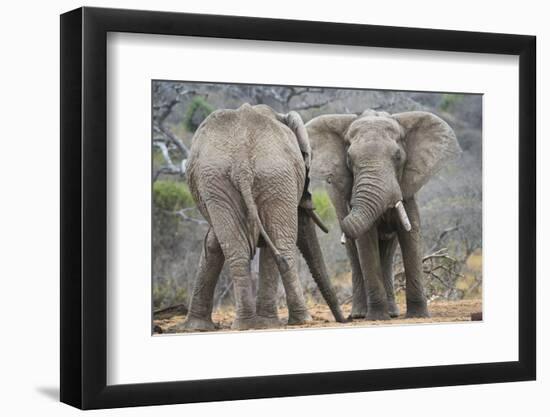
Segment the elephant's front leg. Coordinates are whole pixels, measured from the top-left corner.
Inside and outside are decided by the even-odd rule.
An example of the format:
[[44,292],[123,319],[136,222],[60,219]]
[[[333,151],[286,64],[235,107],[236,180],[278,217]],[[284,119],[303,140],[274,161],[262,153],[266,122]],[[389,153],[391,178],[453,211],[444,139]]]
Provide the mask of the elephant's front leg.
[[411,229],[408,233],[400,226],[398,230],[398,237],[401,248],[406,279],[406,293],[407,317],[429,317],[426,298],[422,281],[422,246],[420,217],[418,207],[414,198],[404,201],[404,206],[411,224]]
[[279,284],[279,272],[274,258],[271,251],[267,246],[260,249],[260,264],[259,283],[256,304],[257,319],[259,328],[271,328],[280,326],[278,315],[277,300]]
[[357,247],[354,241],[348,238],[345,244],[348,257],[350,261],[352,277],[352,309],[350,315],[351,319],[356,319],[365,318],[368,312],[367,301],[367,295],[363,273],[361,269]]
[[390,318],[386,292],[383,283],[378,234],[376,225],[356,239],[361,267],[366,280],[365,284],[367,293],[367,302],[368,306],[366,320],[389,320]]
[[394,280],[393,271],[393,262],[395,250],[397,246],[397,238],[394,236],[386,240],[379,240],[381,263],[384,287],[387,295],[389,315],[392,317],[399,317],[399,309],[396,303],[395,298]]
[[200,330],[215,330],[211,317],[213,305],[214,290],[224,263],[224,256],[219,243],[211,229],[210,229],[205,238],[205,243],[201,254],[198,272],[195,283],[188,314],[184,327],[187,329]]

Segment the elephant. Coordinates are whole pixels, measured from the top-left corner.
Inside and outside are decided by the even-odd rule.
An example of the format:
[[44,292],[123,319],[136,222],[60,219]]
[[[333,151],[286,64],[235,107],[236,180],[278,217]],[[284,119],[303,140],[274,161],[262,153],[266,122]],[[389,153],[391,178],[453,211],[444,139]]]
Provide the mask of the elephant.
[[[308,188],[311,151],[304,124],[298,113],[279,114],[268,106],[244,104],[236,110],[223,109],[215,111],[207,117],[195,132],[187,165],[187,173],[190,190],[199,210],[210,226],[205,238],[185,328],[199,330],[213,330],[212,313],[214,289],[223,265],[227,262],[233,285],[236,303],[236,317],[232,325],[233,329],[243,330],[279,326],[276,302],[279,274],[282,279],[289,313],[288,324],[300,324],[311,321],[305,302],[296,267],[296,244],[302,253],[323,296],[337,320],[344,321],[336,295],[331,286],[315,231],[315,225],[325,228],[318,216],[314,213]],[[253,297],[250,264],[257,247],[261,247],[260,254],[260,275],[256,301]]]
[[367,110],[361,114],[336,114],[319,116],[309,121],[306,126],[312,149],[312,178],[326,181],[329,195],[334,206],[342,232],[342,242],[345,246],[351,264],[352,280],[352,305],[351,318],[365,318],[369,320],[386,320],[399,315],[399,310],[395,301],[393,278],[393,258],[398,242],[402,252],[406,283],[406,317],[429,317],[426,298],[422,282],[422,245],[420,217],[416,194],[446,163],[460,154],[461,150],[453,129],[444,121],[434,114],[422,111],[412,111],[394,114],[372,110]]

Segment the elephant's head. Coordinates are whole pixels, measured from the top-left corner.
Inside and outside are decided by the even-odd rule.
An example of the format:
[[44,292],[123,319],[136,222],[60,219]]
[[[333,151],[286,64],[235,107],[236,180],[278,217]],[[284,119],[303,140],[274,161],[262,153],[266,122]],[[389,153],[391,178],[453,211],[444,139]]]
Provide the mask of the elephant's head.
[[307,128],[313,152],[313,175],[325,179],[346,196],[350,206],[349,214],[341,221],[342,230],[347,237],[354,239],[368,230],[384,212],[395,207],[404,228],[409,231],[410,225],[401,201],[412,197],[443,165],[446,161],[460,153],[460,148],[453,131],[447,123],[432,113],[417,111],[393,114],[368,110],[361,115],[325,115],[314,119],[307,124]]

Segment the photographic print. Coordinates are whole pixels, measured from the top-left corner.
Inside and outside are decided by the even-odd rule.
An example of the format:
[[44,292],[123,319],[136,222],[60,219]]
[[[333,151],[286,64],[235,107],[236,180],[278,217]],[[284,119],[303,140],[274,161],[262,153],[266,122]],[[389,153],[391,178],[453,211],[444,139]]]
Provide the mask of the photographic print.
[[[81,7],[63,14],[60,27],[61,111],[60,401],[82,409],[220,401],[536,380],[536,40],[535,36],[233,16]],[[369,355],[325,355],[344,346],[366,346]],[[233,358],[203,366],[221,354]],[[403,339],[415,339],[402,355]],[[294,63],[282,70],[282,59]],[[183,353],[194,361],[177,360]]]
[[482,321],[482,95],[470,93],[397,91],[305,86],[262,85],[164,80],[152,80],[152,328],[154,334],[269,330]]

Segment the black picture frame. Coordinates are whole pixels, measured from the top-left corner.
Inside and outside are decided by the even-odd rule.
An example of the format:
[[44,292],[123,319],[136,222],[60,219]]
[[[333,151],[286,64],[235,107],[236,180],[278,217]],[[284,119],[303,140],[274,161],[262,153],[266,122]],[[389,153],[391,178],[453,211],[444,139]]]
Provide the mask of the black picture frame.
[[[536,66],[536,38],[532,36],[287,20],[84,7],[61,15],[61,307],[61,401],[79,408],[88,409],[321,394],[534,380],[536,376]],[[121,32],[346,45],[516,55],[519,59],[519,361],[506,362],[266,376],[119,385],[107,386],[107,304],[107,184],[106,41],[108,32]]]

